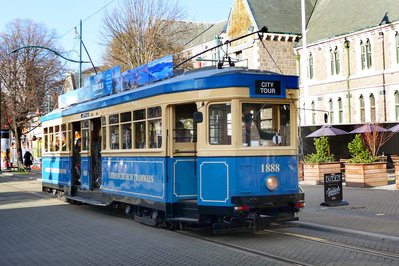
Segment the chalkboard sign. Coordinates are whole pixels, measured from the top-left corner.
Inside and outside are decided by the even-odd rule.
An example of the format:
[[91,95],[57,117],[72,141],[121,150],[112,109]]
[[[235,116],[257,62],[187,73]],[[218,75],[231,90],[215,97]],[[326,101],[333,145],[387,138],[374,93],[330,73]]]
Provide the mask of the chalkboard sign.
[[333,206],[348,205],[348,202],[344,201],[343,200],[342,178],[342,174],[340,173],[337,173],[333,174],[325,174],[324,177],[324,202],[320,204],[323,206]]

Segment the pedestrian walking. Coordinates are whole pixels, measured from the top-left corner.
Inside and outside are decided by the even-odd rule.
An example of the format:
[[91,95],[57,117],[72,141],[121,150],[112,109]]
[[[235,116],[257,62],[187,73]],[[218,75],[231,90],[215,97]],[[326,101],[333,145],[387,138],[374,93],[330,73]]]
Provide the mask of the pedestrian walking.
[[26,169],[29,173],[31,170],[31,166],[33,163],[33,155],[28,151],[30,150],[27,150],[24,155],[24,164],[26,168]]

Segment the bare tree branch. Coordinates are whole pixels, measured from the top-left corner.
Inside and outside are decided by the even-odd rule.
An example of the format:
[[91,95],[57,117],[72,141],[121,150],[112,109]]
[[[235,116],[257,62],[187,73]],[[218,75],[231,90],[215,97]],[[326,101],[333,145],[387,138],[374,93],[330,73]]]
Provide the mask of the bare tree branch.
[[124,0],[120,5],[110,12],[106,12],[103,20],[104,26],[102,33],[102,38],[107,47],[104,57],[105,64],[109,67],[120,65],[123,70],[134,68],[166,55],[181,52],[184,46],[178,43],[193,29],[187,27],[189,23],[183,23],[182,20],[185,16],[185,13],[176,0]]
[[2,98],[1,106],[2,122],[8,125],[10,129],[15,135],[18,159],[19,166],[22,162],[21,145],[21,136],[24,129],[29,127],[32,117],[42,108],[42,104],[48,91],[55,82],[62,78],[61,74],[64,73],[64,66],[60,61],[58,57],[52,53],[43,50],[32,48],[26,48],[10,55],[10,51],[21,47],[38,45],[57,50],[55,46],[56,36],[54,32],[49,32],[43,25],[34,23],[30,20],[16,20],[7,25],[6,32],[0,34],[0,74]]

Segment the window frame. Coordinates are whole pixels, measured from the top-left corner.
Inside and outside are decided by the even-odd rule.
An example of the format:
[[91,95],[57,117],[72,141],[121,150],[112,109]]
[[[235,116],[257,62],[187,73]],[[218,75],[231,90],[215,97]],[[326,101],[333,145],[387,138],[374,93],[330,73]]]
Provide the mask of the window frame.
[[359,98],[359,103],[360,109],[359,107],[360,113],[360,122],[363,123],[365,122],[365,104],[363,95],[360,95]]
[[[233,113],[232,103],[231,101],[227,101],[225,102],[214,102],[210,103],[207,107],[207,126],[207,143],[212,146],[230,146],[234,143],[232,141],[233,135],[232,131],[234,126],[233,121]],[[216,106],[219,105],[230,106],[230,111],[226,116],[226,124],[225,129],[222,127],[216,127],[216,126],[222,124],[219,122],[211,123],[211,108],[212,106]],[[219,131],[215,131],[215,133],[220,131],[221,130],[224,130],[226,132],[226,135],[221,137],[216,136],[216,138],[211,132],[215,129],[221,129]],[[214,143],[210,140],[213,139],[220,139],[224,137],[226,137],[227,143],[222,141],[223,142],[219,144],[215,142]],[[231,134],[230,136],[227,134],[230,130]],[[230,113],[230,121],[228,117]],[[215,126],[215,127],[211,128],[213,126]],[[225,110],[220,110],[223,111]]]
[[371,122],[376,122],[376,100],[374,94],[371,93],[369,97],[370,105],[370,118]]
[[314,77],[314,63],[313,54],[311,53],[309,53],[308,58],[308,67],[307,65],[308,69],[308,77],[309,79],[313,79]]
[[338,121],[339,123],[343,123],[343,109],[342,98],[339,97],[337,103],[338,101]]

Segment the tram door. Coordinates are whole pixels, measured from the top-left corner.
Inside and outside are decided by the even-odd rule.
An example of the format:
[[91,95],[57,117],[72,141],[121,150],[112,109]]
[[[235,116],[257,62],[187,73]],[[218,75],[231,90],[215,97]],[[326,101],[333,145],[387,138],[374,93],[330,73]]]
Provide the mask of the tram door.
[[91,170],[91,180],[92,188],[95,189],[100,187],[101,183],[102,172],[101,163],[101,120],[100,118],[96,118],[91,120],[90,146]]
[[71,171],[72,175],[72,182],[74,189],[71,191],[73,196],[76,191],[77,187],[80,187],[82,183],[81,174],[81,148],[82,144],[81,139],[81,122],[76,122],[72,123],[72,135],[70,139],[71,139],[72,143],[72,163],[71,167],[72,167]]
[[170,176],[172,177],[173,193],[176,201],[182,200],[195,199],[197,198],[196,156],[196,126],[193,120],[193,115],[197,108],[196,103],[187,103],[189,104],[173,105],[172,110],[171,121],[173,130],[172,131],[171,150],[172,164]]

